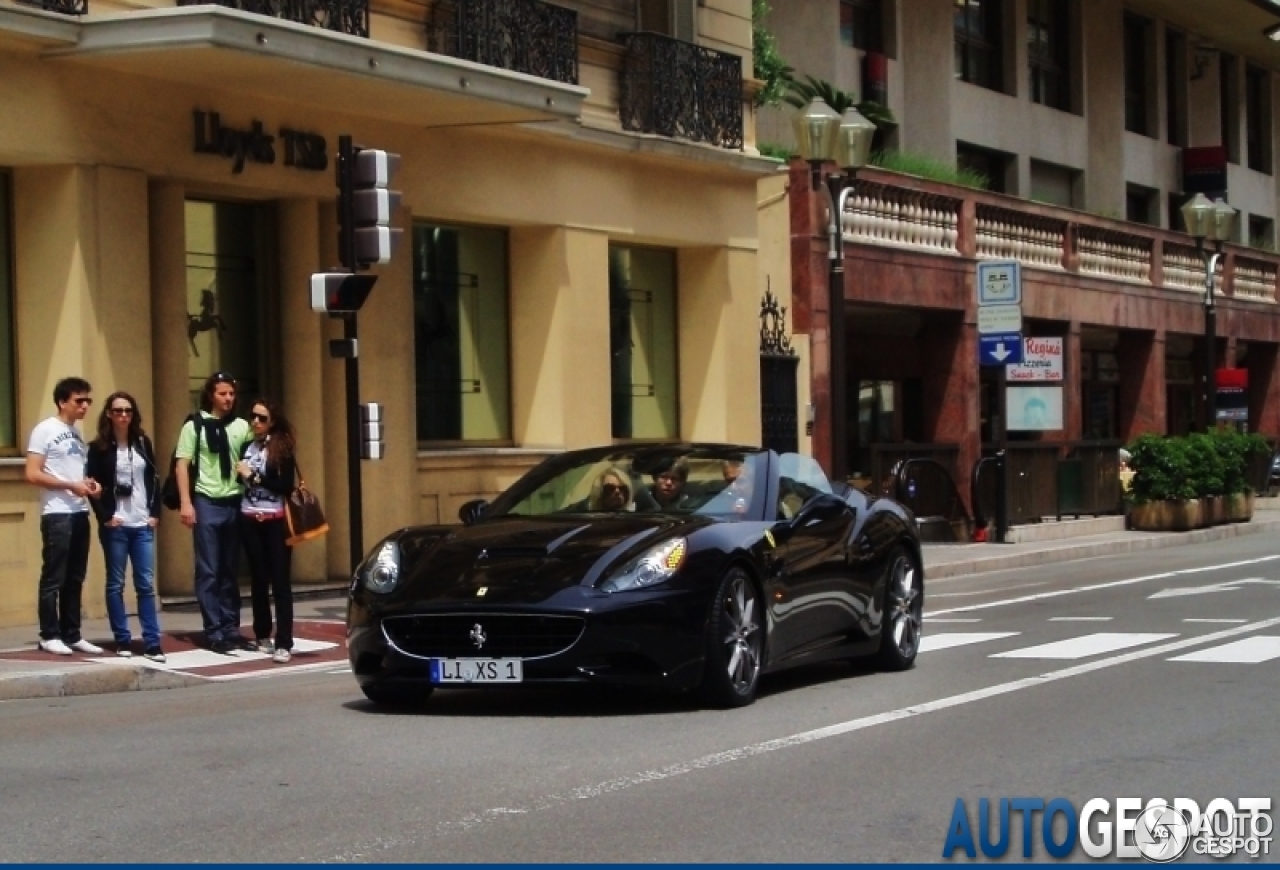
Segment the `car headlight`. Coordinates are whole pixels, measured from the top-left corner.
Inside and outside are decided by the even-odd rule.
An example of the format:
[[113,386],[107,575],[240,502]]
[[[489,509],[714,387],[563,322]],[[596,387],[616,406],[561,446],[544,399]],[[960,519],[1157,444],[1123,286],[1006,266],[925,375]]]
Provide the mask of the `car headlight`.
[[606,592],[617,592],[652,586],[670,579],[684,562],[687,552],[687,542],[685,538],[674,538],[650,549],[627,563],[610,577],[601,587]]
[[400,576],[400,554],[398,545],[393,541],[385,541],[366,563],[363,569],[363,582],[366,588],[375,593],[384,594],[394,591]]

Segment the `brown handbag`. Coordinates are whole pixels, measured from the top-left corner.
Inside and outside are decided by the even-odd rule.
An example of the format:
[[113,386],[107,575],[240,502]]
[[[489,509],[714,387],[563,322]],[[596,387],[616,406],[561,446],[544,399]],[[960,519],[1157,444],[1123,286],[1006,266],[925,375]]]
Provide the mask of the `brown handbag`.
[[299,469],[298,483],[285,502],[285,515],[288,532],[286,544],[291,547],[328,533],[329,525],[318,499],[307,487]]

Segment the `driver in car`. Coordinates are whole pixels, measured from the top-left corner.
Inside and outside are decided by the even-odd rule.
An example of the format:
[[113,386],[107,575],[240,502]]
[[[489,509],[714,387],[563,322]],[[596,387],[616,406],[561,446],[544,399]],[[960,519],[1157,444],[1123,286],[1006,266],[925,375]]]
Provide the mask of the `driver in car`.
[[685,489],[688,477],[688,466],[684,458],[669,458],[663,460],[652,469],[653,483],[641,492],[639,502],[642,509],[657,512],[677,510],[685,510],[691,507]]

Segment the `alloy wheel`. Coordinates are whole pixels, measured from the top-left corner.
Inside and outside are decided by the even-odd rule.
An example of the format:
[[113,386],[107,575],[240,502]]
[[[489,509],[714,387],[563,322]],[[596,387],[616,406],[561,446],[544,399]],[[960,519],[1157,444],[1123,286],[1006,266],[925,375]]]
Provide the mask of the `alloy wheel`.
[[744,695],[753,688],[760,668],[762,637],[757,618],[757,600],[754,588],[746,576],[739,574],[732,579],[722,604],[728,678],[735,691]]
[[888,592],[888,604],[886,616],[889,620],[894,644],[900,657],[908,661],[913,660],[918,650],[921,633],[922,611],[922,598],[916,584],[916,571],[910,559],[904,554],[899,553],[895,558],[891,571]]

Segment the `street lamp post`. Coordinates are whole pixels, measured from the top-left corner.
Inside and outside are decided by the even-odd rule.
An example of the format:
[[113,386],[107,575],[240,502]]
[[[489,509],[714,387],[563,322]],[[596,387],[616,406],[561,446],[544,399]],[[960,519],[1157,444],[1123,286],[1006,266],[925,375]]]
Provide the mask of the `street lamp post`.
[[[842,217],[847,199],[853,190],[856,171],[867,164],[876,127],[851,105],[841,117],[821,97],[815,97],[807,107],[795,117],[794,123],[800,156],[810,164],[812,190],[823,190],[828,212],[828,292],[829,402],[831,453],[830,476],[834,481],[844,482],[848,475],[847,440],[847,398],[844,309],[844,266]],[[845,171],[828,175],[823,185],[822,165],[830,160]]]
[[[1236,213],[1222,198],[1211,202],[1203,193],[1198,193],[1181,208],[1187,232],[1195,238],[1197,250],[1206,268],[1204,304],[1205,312],[1205,391],[1206,431],[1212,431],[1216,425],[1216,325],[1215,278],[1224,243],[1232,238]],[[1205,246],[1206,239],[1213,241],[1214,249],[1211,254]]]

